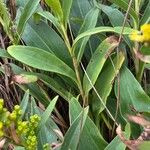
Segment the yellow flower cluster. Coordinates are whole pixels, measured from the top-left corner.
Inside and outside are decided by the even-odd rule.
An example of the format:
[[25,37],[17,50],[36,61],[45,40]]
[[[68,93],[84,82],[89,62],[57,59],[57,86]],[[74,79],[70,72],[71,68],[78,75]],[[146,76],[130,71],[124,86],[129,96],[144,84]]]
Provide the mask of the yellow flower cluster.
[[130,38],[131,40],[139,42],[150,43],[150,24],[145,24],[141,26],[141,30],[139,31],[134,31],[132,34],[131,32]]
[[23,121],[21,118],[22,112],[20,106],[18,105],[15,106],[11,114],[5,107],[4,109],[4,102],[1,98],[0,100],[0,138],[4,137],[5,135],[9,136],[10,133],[6,133],[3,131],[7,131],[11,130],[9,128],[13,126],[16,131],[17,135],[20,140],[21,143],[20,144],[24,145],[25,149],[28,150],[36,150],[37,148],[37,141],[36,132],[40,119],[40,118],[37,114],[30,116],[29,120],[27,121]]
[[26,134],[26,139],[25,148],[28,150],[35,150],[37,146],[37,143],[36,130],[38,126],[40,119],[40,117],[36,114],[32,116],[31,115],[28,125],[28,129],[29,129]]

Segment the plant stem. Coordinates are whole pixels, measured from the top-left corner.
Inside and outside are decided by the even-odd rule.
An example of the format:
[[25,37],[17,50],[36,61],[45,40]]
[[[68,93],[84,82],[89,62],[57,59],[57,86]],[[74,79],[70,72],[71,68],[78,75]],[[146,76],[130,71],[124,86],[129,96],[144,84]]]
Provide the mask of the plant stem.
[[79,70],[78,66],[79,68],[79,65],[75,56],[74,52],[72,50],[72,46],[71,48],[70,42],[65,29],[63,25],[61,25],[62,30],[63,34],[63,37],[69,52],[72,58],[74,68],[77,80],[78,88],[79,88],[80,94],[83,100],[83,106],[87,105],[86,104],[86,102],[83,89],[80,76]]

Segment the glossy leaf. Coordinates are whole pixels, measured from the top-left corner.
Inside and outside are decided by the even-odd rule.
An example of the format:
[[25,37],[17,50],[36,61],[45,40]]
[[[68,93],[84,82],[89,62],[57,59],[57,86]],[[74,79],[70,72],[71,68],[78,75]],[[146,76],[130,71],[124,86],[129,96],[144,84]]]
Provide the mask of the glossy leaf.
[[74,71],[67,65],[57,57],[54,55],[41,49],[35,47],[25,46],[11,46],[9,47],[8,48],[8,52],[11,56],[20,61],[23,63],[35,68],[43,70],[58,73],[67,76],[72,79],[72,80],[76,82],[76,79]]

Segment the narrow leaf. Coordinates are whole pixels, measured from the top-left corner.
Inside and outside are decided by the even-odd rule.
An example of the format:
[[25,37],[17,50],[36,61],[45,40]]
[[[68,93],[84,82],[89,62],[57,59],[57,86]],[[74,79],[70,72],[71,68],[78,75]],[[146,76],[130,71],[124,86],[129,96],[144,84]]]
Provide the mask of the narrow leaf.
[[150,0],[147,5],[143,15],[142,16],[142,17],[140,21],[140,25],[142,25],[149,22],[146,21],[150,20]]
[[79,143],[81,137],[80,136],[81,132],[82,133],[83,128],[85,124],[86,118],[87,120],[88,111],[88,107],[84,109],[85,110],[81,112],[77,118],[73,123],[69,129],[68,130],[66,134],[62,145],[61,150],[66,150],[67,148],[67,150],[71,149],[72,150],[76,150]]
[[[81,133],[81,137],[79,143],[78,150],[82,150],[86,149],[89,150],[93,149],[95,150],[99,150],[100,148],[103,149],[105,148],[107,144],[106,141],[105,141],[100,133],[100,132],[94,123],[90,118],[91,117],[87,117],[85,124],[85,126],[83,128],[83,132]],[[70,102],[69,100],[69,110],[70,120],[70,124],[71,124],[75,121],[78,116],[83,110],[83,109],[77,99],[73,98],[72,98]]]
[[[99,9],[98,8],[94,8],[90,10],[85,17],[84,21],[80,29],[79,34],[79,35],[84,32],[87,31],[87,30],[95,27],[97,22],[99,11]],[[78,62],[80,62],[82,57],[87,43],[90,37],[91,36],[88,36],[86,37],[79,42],[76,46],[75,53],[76,53]]]
[[23,98],[20,104],[20,105],[22,112],[22,117],[23,117],[27,108],[29,100],[29,91],[28,89],[25,93]]
[[[128,3],[123,0],[109,0],[111,3],[115,3],[117,5],[125,11],[127,11],[128,7]],[[132,7],[131,7],[129,11],[130,16],[132,17],[135,25],[138,24],[139,24],[139,19],[137,14]]]
[[44,112],[41,117],[41,120],[38,127],[39,130],[38,133],[40,130],[45,124],[49,118],[51,114],[55,107],[58,97],[57,95],[50,103],[49,105]]
[[63,13],[60,1],[58,0],[45,0],[46,4],[51,8],[54,14],[58,19],[58,20],[62,22],[63,20]]
[[20,61],[32,67],[43,70],[58,73],[67,76],[72,79],[72,80],[76,82],[76,79],[74,71],[67,65],[62,61],[54,55],[41,49],[35,47],[25,46],[12,46],[8,47],[8,52],[11,56]]
[[17,27],[18,34],[21,35],[28,20],[32,15],[35,11],[40,1],[41,0],[29,0],[26,5],[25,8],[24,8],[22,13],[21,14]]
[[[123,63],[125,58],[123,53],[121,52],[117,55],[119,56],[115,56],[112,61],[109,61],[104,68],[99,76],[95,85],[95,87],[97,91],[101,97],[103,101],[103,102],[106,106],[107,99],[112,89],[114,80],[120,69]],[[102,104],[96,94],[94,94],[93,97],[93,104],[92,102],[93,111],[98,113],[98,114],[103,111],[105,107]]]
[[67,24],[69,20],[69,17],[72,4],[73,0],[63,0],[62,5],[63,14],[64,18],[64,24],[67,29]]
[[[126,114],[132,114],[132,109],[134,108],[136,111],[141,112],[150,112],[150,98],[145,92],[142,88],[141,86],[130,71],[125,67],[121,70],[120,79],[120,97],[121,111],[124,116],[126,116]],[[116,96],[117,94],[117,89],[116,91]]]
[[[111,27],[102,26],[100,27],[96,27],[92,29],[90,29],[84,32],[77,36],[75,40],[74,41],[73,45],[75,48],[75,44],[76,45],[78,41],[87,36],[90,36],[98,33],[107,32],[112,32],[116,33],[121,34],[122,30],[122,27],[113,27],[115,28]],[[125,26],[123,34],[131,34],[131,32],[136,31],[130,28],[126,27]]]
[[[92,87],[95,83],[100,73],[103,66],[109,55],[114,49],[118,44],[118,39],[114,36],[112,36],[110,37],[105,40],[99,45],[97,49],[94,53],[86,69],[87,76],[85,73],[83,80],[83,86],[85,93],[85,94],[89,94],[88,93]],[[87,77],[88,74],[89,79]],[[88,80],[90,79],[90,81]],[[92,85],[91,84],[92,82]]]

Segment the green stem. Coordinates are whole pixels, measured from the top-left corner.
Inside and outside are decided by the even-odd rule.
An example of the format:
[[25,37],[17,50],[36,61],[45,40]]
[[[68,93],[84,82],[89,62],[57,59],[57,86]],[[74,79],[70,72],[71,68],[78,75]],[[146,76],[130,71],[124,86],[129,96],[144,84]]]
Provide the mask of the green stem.
[[65,29],[63,25],[61,25],[62,31],[63,33],[63,37],[69,52],[72,58],[73,64],[75,70],[77,81],[78,86],[81,96],[83,100],[83,105],[84,107],[86,102],[83,89],[80,76],[78,65],[79,67],[79,65],[73,51],[72,50],[72,46],[71,48],[70,42]]

